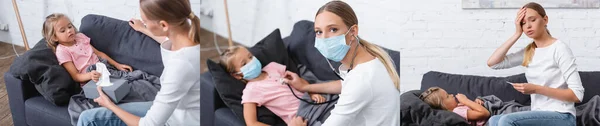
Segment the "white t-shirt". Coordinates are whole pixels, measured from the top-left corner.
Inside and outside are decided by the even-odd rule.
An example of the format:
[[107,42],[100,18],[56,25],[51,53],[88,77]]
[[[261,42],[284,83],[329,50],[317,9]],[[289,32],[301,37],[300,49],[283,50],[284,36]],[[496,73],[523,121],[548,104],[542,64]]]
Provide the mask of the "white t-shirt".
[[[554,43],[546,47],[535,49],[534,55],[529,65],[526,69],[525,73],[528,83],[554,88],[563,89],[571,89],[579,100],[583,101],[584,89],[575,62],[575,58],[570,48],[566,44],[557,39]],[[566,113],[570,113],[574,116],[576,116],[576,111],[573,102],[559,100],[544,95],[536,94],[531,94],[531,111],[553,111]],[[506,55],[503,61],[491,67],[494,69],[502,69],[515,67],[522,64],[524,57],[525,49],[520,50],[520,51]]]
[[157,126],[161,125],[184,126],[200,126],[200,53],[200,44],[191,47],[187,47],[174,51],[170,51],[171,43],[169,40],[161,44],[161,54],[164,67],[163,72],[160,78],[161,88],[157,94],[150,109],[145,116],[140,119],[139,124],[141,126]]
[[380,60],[376,58],[370,61],[356,65],[354,69],[347,73],[342,73],[348,70],[339,69],[341,70],[343,79],[341,92],[338,101],[335,106],[330,115],[324,122],[323,126],[400,126],[400,93],[394,85],[384,65]]

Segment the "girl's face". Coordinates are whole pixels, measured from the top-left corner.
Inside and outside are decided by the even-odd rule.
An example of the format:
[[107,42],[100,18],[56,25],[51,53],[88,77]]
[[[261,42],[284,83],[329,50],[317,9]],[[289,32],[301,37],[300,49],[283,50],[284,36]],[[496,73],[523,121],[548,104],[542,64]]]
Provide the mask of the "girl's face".
[[74,42],[75,40],[75,36],[76,32],[75,28],[69,19],[65,17],[61,17],[54,25],[54,29],[55,35],[54,33],[53,41],[58,41],[59,45],[61,43],[67,43]]
[[243,78],[243,74],[240,73],[241,70],[240,70],[243,66],[252,61],[253,56],[249,51],[247,48],[242,48],[244,47],[237,49],[236,53],[231,56],[232,59],[230,59],[233,66],[234,71],[235,70],[233,74],[232,72],[232,76],[239,80],[240,80]]
[[[350,41],[355,41],[356,37],[352,37],[357,34],[357,30],[356,26],[351,29],[345,25],[341,17],[333,13],[328,11],[324,11],[316,16],[314,26],[315,33],[317,38],[328,38],[341,35],[347,33],[348,33],[345,37],[346,41],[347,46],[348,45]],[[352,31],[348,32],[348,30]]]
[[455,108],[457,108],[455,107],[459,105],[458,104],[456,100],[456,99],[453,94],[448,94],[445,90],[441,89],[440,89],[439,93],[441,94],[438,96],[442,97],[443,101],[442,99],[442,105],[443,103],[446,108],[446,109],[451,110]]
[[548,17],[546,16],[542,17],[538,12],[533,9],[527,8],[525,14],[525,16],[521,23],[522,23],[523,31],[529,38],[538,38],[545,34],[547,34],[546,26],[548,22]]
[[147,18],[144,12],[140,9],[140,13],[142,21],[144,25],[153,35],[158,36],[167,36],[168,26],[165,21],[161,21],[151,20]]

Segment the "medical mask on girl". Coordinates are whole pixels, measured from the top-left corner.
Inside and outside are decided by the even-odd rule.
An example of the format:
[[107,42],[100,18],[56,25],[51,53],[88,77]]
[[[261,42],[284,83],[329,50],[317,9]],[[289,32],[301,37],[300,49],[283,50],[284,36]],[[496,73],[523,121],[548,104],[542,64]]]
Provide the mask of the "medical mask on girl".
[[336,36],[327,38],[315,38],[315,48],[317,48],[320,53],[328,59],[338,62],[340,62],[345,56],[349,50],[350,46],[346,44],[345,36],[349,33],[351,26],[346,33],[341,35]]
[[259,60],[255,57],[253,57],[251,61],[245,65],[241,67],[240,72],[237,73],[239,74],[243,74],[243,78],[247,80],[249,80],[253,79],[257,77],[261,74],[262,68],[262,66]]

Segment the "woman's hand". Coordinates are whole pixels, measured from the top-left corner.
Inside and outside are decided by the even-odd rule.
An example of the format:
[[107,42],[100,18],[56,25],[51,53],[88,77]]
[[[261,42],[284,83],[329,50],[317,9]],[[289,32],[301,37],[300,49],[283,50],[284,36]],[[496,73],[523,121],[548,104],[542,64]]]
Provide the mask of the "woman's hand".
[[98,82],[99,78],[101,77],[101,73],[100,73],[95,70],[93,70],[87,73],[87,74],[91,79],[92,81],[97,82]]
[[94,99],[94,102],[98,103],[100,106],[108,108],[111,107],[116,106],[109,97],[105,95],[106,94],[102,91],[102,87],[101,86],[97,86],[97,92],[99,93],[99,97]]
[[536,93],[536,89],[537,90],[540,88],[542,88],[538,85],[527,83],[515,83],[511,85],[518,91],[524,94],[532,94]]
[[299,116],[294,116],[296,117],[293,117],[290,124],[288,125],[293,126],[307,126],[307,121],[303,119],[303,118]]
[[326,98],[319,94],[313,94],[311,93],[309,94],[312,100],[317,103],[321,103],[325,102]]
[[140,32],[145,29],[146,29],[146,28],[142,22],[140,21],[142,20],[136,19],[132,19],[134,18],[130,19],[129,24],[133,29]]
[[288,71],[286,71],[285,74],[284,83],[286,83],[290,85],[296,89],[302,92],[308,92],[306,88],[308,87],[309,83],[305,80],[301,78],[295,73]]
[[517,16],[515,20],[516,32],[515,34],[518,34],[520,36],[523,32],[523,27],[521,26],[523,26],[522,22],[524,19],[526,11],[526,8],[523,8],[518,11]]
[[114,66],[118,69],[118,70],[123,71],[131,72],[132,71],[132,67],[128,65],[122,64],[118,64]]

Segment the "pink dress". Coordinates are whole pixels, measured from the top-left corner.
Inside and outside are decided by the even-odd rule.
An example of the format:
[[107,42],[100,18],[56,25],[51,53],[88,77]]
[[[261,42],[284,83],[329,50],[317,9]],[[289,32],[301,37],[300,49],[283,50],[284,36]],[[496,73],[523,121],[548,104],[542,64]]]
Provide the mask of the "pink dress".
[[[248,103],[255,103],[259,106],[265,106],[275,114],[279,116],[284,121],[289,124],[291,118],[295,116],[297,112],[300,102],[294,95],[286,84],[282,84],[279,78],[283,78],[285,74],[285,70],[286,66],[273,62],[271,62],[261,70],[268,74],[268,78],[259,81],[249,82],[243,91],[242,100],[241,104]],[[299,91],[292,88],[298,97],[302,97],[303,93]]]
[[80,73],[86,73],[85,69],[89,66],[94,64],[98,62],[99,61],[98,57],[94,52],[92,45],[90,43],[90,38],[85,35],[81,33],[77,33],[75,36],[75,44],[74,44],[70,46],[66,46],[59,44],[56,48],[56,56],[60,66],[61,65],[67,62],[72,61],[75,66],[79,72]]
[[[463,104],[458,104],[458,106],[452,110],[454,111],[452,112],[456,113],[462,117],[466,119],[468,119],[467,116],[467,111],[472,109],[467,106]],[[486,122],[486,120],[480,120],[478,121],[469,121],[467,122],[471,125],[481,126],[485,126],[484,125]]]

